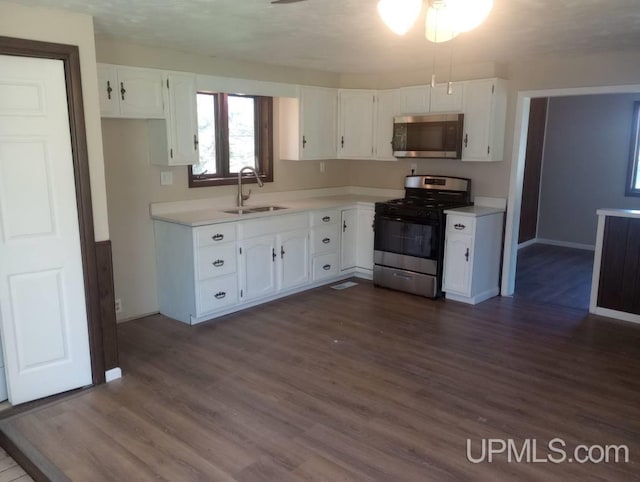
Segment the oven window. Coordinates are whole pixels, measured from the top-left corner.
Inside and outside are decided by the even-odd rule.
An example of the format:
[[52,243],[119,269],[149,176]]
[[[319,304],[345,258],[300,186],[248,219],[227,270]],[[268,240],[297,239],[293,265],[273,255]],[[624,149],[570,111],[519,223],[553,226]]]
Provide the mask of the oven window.
[[376,217],[375,224],[375,235],[374,250],[389,252],[422,258],[433,259],[437,259],[438,255],[438,248],[437,231],[436,226],[415,223],[407,221],[381,217]]

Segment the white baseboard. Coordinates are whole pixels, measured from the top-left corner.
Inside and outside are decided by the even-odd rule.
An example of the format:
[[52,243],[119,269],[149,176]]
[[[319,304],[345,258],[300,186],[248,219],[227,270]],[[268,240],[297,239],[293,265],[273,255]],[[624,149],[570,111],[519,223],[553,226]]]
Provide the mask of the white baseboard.
[[522,243],[518,244],[518,250],[522,249],[535,244],[538,243],[538,239],[537,238],[533,238],[533,239],[526,241]]
[[122,372],[120,367],[116,367],[106,371],[105,374],[105,379],[107,383],[117,379],[120,379],[122,376]]
[[563,247],[578,249],[586,250],[595,251],[595,245],[591,245],[578,243],[554,240],[541,238],[537,238],[537,243],[542,244]]

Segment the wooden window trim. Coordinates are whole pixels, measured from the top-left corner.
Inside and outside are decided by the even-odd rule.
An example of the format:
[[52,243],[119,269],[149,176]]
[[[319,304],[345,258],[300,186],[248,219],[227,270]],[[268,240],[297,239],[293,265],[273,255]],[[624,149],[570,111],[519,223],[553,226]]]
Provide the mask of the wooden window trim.
[[640,175],[640,163],[639,159],[640,151],[640,101],[636,101],[634,104],[632,128],[631,135],[629,161],[625,195],[629,197],[640,197],[640,189],[635,188],[636,180]]
[[[237,184],[237,174],[229,174],[228,169],[229,164],[228,159],[229,151],[227,97],[234,94],[213,94],[217,96],[215,101],[217,134],[216,143],[216,158],[218,175],[194,175],[192,166],[188,166],[188,182],[190,188]],[[259,155],[259,177],[264,182],[273,182],[273,98],[261,96],[246,96],[254,99],[256,125],[255,132],[256,151]],[[255,176],[243,176],[243,183],[257,183]]]

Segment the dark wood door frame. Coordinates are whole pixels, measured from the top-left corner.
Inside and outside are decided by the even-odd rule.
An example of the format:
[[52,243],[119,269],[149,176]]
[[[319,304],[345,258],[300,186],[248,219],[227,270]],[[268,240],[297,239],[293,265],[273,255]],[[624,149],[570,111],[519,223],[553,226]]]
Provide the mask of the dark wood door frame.
[[0,54],[37,58],[61,60],[64,66],[72,152],[82,260],[91,361],[92,379],[94,384],[105,383],[105,362],[101,322],[97,264],[88,158],[81,78],[79,51],[78,46],[21,39],[0,36]]

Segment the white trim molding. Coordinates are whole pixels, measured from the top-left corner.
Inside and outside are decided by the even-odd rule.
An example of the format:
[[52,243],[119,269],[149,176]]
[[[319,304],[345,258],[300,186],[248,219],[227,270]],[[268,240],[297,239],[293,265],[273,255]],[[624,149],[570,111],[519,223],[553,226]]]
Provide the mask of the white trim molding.
[[107,383],[108,383],[114,380],[120,379],[122,376],[122,372],[120,367],[116,367],[106,371],[105,374],[105,379]]
[[536,238],[536,242],[540,244],[562,247],[584,250],[595,251],[595,245],[592,245],[579,243],[557,240],[548,239],[542,238]]

